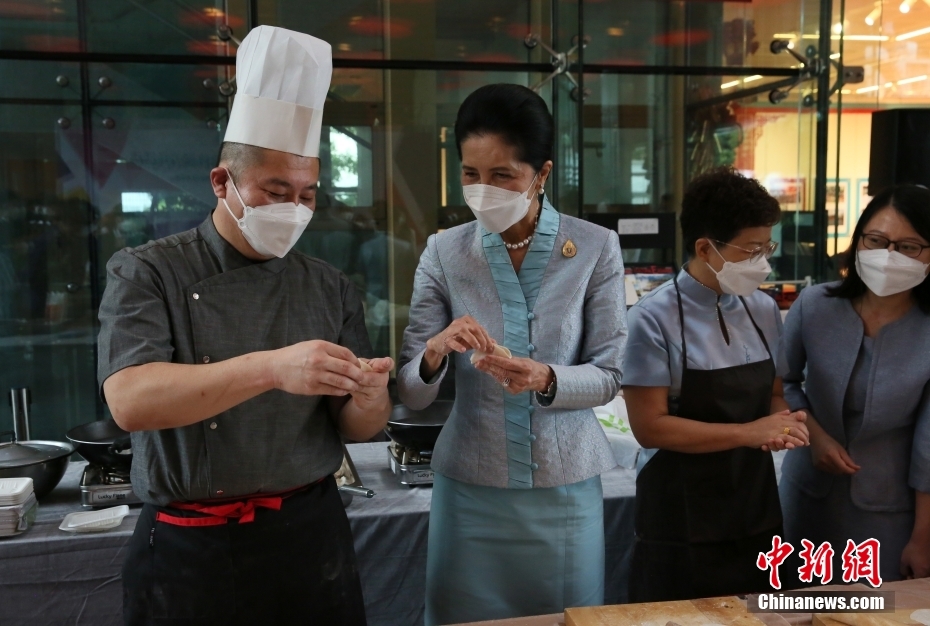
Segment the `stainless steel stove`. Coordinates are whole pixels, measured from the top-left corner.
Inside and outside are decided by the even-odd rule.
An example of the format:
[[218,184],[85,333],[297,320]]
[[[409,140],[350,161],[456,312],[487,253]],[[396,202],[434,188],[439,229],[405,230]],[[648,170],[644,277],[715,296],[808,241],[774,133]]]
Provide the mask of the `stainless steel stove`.
[[389,467],[396,476],[400,484],[411,486],[418,485],[429,485],[433,483],[434,473],[430,466],[432,451],[420,451],[407,447],[402,446],[395,442],[391,442],[387,448],[389,460]]
[[89,463],[83,472],[80,484],[82,507],[89,509],[111,506],[121,504],[141,504],[141,500],[133,493],[129,472],[104,468]]

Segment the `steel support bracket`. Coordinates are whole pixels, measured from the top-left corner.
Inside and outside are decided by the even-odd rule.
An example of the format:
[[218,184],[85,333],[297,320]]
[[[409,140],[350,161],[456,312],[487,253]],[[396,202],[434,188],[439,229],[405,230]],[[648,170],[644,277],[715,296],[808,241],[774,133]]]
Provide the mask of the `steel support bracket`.
[[541,40],[538,35],[531,33],[524,38],[524,44],[529,50],[540,46],[550,55],[553,71],[530,89],[537,92],[543,87],[563,74],[573,85],[571,96],[574,101],[585,100],[590,94],[590,90],[586,89],[582,94],[577,80],[569,70],[571,65],[570,58],[578,53],[580,45],[585,48],[590,41],[590,36],[586,36],[580,43],[578,37],[573,38],[573,45],[567,52],[558,52]]

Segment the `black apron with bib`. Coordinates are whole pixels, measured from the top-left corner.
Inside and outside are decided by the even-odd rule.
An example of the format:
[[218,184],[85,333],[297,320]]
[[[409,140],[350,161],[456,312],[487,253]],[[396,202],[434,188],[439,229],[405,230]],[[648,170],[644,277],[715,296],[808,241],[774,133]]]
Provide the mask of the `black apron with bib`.
[[[670,601],[758,592],[769,589],[767,573],[756,568],[757,553],[770,550],[773,535],[782,533],[782,519],[771,453],[744,447],[719,452],[695,454],[658,450],[637,476],[635,525],[636,531],[630,586],[631,602]],[[772,390],[776,373],[768,343],[741,297],[744,307],[769,354],[768,360],[715,370],[688,369],[683,307],[676,277],[675,283],[682,334],[682,381],[678,416],[707,423],[747,423],[771,414]]]

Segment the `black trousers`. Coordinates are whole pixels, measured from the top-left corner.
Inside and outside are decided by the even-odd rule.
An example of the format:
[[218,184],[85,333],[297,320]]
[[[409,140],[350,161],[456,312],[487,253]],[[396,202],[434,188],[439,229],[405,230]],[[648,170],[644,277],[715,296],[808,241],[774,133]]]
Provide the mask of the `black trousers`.
[[322,482],[285,499],[280,511],[258,508],[254,522],[241,524],[234,519],[223,525],[200,527],[178,526],[154,520],[159,509],[176,517],[203,517],[199,514],[145,504],[130,542],[122,573],[124,623],[128,626],[157,625],[225,625],[286,624],[365,626],[366,622],[357,565],[350,528],[334,479],[330,476]]

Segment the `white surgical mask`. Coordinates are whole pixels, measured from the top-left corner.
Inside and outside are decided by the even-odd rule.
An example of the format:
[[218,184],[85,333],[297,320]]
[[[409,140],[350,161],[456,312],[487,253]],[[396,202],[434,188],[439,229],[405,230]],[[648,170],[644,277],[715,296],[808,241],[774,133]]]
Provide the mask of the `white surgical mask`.
[[246,206],[231,176],[229,174],[229,182],[243,207],[243,218],[236,218],[225,199],[222,200],[227,209],[236,221],[246,240],[257,253],[264,256],[275,256],[281,258],[294,246],[313,216],[313,211],[303,205],[291,203],[278,203],[254,207]]
[[856,269],[859,275],[868,288],[878,296],[889,296],[909,290],[921,284],[927,278],[927,270],[930,264],[926,264],[895,251],[890,251],[886,249],[857,250],[856,261]]
[[485,184],[472,184],[463,187],[463,193],[466,203],[475,215],[480,224],[488,231],[494,233],[500,233],[506,230],[524,218],[527,214],[533,198],[527,196],[537,180],[538,174],[534,178],[529,188],[523,193]]
[[[738,262],[730,262],[725,259],[722,269],[718,272],[708,265],[716,275],[722,291],[727,294],[745,297],[754,293],[767,278],[771,272],[771,267],[763,254],[755,261],[748,259]],[[716,248],[711,244],[718,256],[723,257]]]

